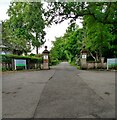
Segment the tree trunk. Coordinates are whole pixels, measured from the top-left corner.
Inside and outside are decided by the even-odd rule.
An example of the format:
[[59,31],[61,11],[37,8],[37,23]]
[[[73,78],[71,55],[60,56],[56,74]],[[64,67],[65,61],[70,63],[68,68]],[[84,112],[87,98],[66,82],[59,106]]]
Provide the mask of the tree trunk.
[[100,48],[99,55],[99,59],[101,62],[102,54],[101,50]]
[[[36,54],[38,54],[38,46],[36,46]],[[36,35],[36,41],[38,40],[38,36],[37,38],[38,34],[37,32]]]
[[24,54],[27,55],[27,52],[25,50]]
[[96,55],[96,61],[99,61],[99,57],[97,52]]
[[38,47],[36,45],[36,54],[38,54]]
[[93,58],[95,61],[96,63],[96,58],[90,51],[90,54]]

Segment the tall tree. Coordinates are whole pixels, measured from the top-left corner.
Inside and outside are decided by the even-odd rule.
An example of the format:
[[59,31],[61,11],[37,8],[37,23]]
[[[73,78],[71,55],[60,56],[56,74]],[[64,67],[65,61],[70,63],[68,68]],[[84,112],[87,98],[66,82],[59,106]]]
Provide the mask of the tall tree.
[[[101,56],[106,57],[113,57],[117,56],[116,47],[117,49],[117,37],[115,33],[117,26],[117,2],[65,2],[67,3],[61,2],[57,2],[53,3],[49,3],[48,5],[48,8],[45,13],[45,15],[48,20],[48,24],[52,23],[53,22],[57,23],[67,19],[71,19],[71,23],[72,22],[76,21],[77,18],[83,19],[83,31],[82,46],[86,47],[92,56],[95,60],[99,60],[99,59]],[[74,39],[72,38],[70,41],[71,41]],[[111,53],[109,52],[110,50],[111,52]]]
[[38,47],[40,47],[45,42],[44,37],[45,33],[44,30],[45,26],[45,22],[42,16],[43,12],[42,5],[39,1],[39,3],[26,2],[22,3],[20,2],[16,3],[12,2],[8,10],[8,14],[10,18],[9,20],[5,21],[5,23],[4,24],[6,28],[4,30],[3,35],[4,43],[6,42],[10,43],[12,47],[9,48],[13,49],[12,48],[16,51],[21,51],[26,53],[30,51],[32,45],[33,46],[37,48],[37,55],[38,53]]
[[45,22],[43,16],[44,11],[42,7],[43,7],[41,2],[32,2],[34,3],[30,3],[29,6],[29,11],[28,15],[26,19],[27,22],[29,22],[28,28],[33,35],[34,35],[34,39],[32,41],[32,45],[36,47],[36,52],[38,55],[38,49],[43,43],[44,45],[45,39],[44,41],[45,32],[44,30],[45,26]]
[[60,37],[55,40],[57,41],[54,41],[52,50],[51,51],[52,56],[58,59],[59,60],[68,60],[70,62],[75,62],[75,57],[79,55],[83,44],[83,41],[82,41],[84,37],[83,34],[83,29],[79,28],[75,23],[72,23],[68,28],[66,31],[66,32],[63,37]]
[[[91,16],[85,16],[84,19],[85,29],[86,35],[85,46],[89,51],[94,59],[97,61],[99,61],[99,58],[103,57],[101,56],[106,57],[108,56],[105,56],[105,52],[109,51],[110,43],[110,42],[114,40],[115,37],[114,36],[111,32],[110,29],[112,25],[106,24],[101,23],[97,21]],[[94,55],[92,54],[93,52],[94,54]]]
[[8,50],[12,51],[14,55],[15,54],[20,54],[24,53],[27,54],[27,52],[30,52],[31,46],[30,40],[25,38],[23,33],[24,29],[17,29],[17,30],[12,28],[11,22],[8,20],[4,22],[2,22],[2,44],[6,46]]

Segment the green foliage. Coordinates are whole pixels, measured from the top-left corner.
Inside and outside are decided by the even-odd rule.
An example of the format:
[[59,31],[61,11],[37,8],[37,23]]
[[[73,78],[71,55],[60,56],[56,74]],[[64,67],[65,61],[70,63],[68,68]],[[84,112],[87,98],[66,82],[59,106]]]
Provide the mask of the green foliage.
[[[86,29],[85,28],[86,35],[85,46],[89,51],[94,53],[98,55],[98,59],[97,60],[101,57],[103,56],[105,57],[109,57],[109,55],[105,56],[105,53],[109,51],[110,51],[112,45],[111,42],[115,40],[115,35],[113,35],[111,31],[112,27],[112,25],[108,25],[106,24],[100,23],[96,21],[95,20],[92,16],[85,16],[84,19],[84,25]],[[111,53],[111,57],[114,56],[114,53]],[[113,46],[115,46],[114,43]]]
[[24,59],[28,60],[29,63],[39,63],[37,62],[42,63],[42,58],[40,58],[32,56],[21,56],[10,54],[6,55],[0,55],[1,60],[0,58],[1,61],[0,62],[11,63],[12,63],[12,59]]
[[[53,22],[58,23],[63,21],[67,19],[70,19],[72,24],[78,18],[82,19],[83,21],[83,25],[82,34],[79,35],[79,29],[76,33],[71,31],[73,30],[71,29],[70,29],[66,32],[66,36],[62,37],[63,41],[67,41],[64,48],[65,49],[65,54],[70,63],[71,62],[72,62],[75,57],[76,53],[79,53],[79,50],[84,48],[85,49],[86,49],[93,58],[96,61],[100,61],[100,58],[103,57],[107,58],[110,57],[117,57],[117,11],[117,2],[65,2],[67,3],[61,2],[51,2],[53,3],[48,3],[48,8],[45,13],[45,17],[47,18],[48,22],[48,24],[51,24]],[[74,31],[77,30],[75,27]],[[56,53],[57,56],[57,52],[54,53],[55,54]],[[73,28],[73,24],[72,27],[70,28]],[[63,53],[64,55],[64,52],[62,52]]]
[[7,48],[11,50],[15,54],[17,54],[18,51],[20,51],[20,54],[30,52],[31,50],[31,44],[33,47],[37,47],[37,55],[38,53],[38,47],[40,47],[45,42],[44,38],[45,34],[44,30],[45,26],[45,22],[42,16],[43,12],[42,5],[39,1],[38,3],[32,2],[22,2],[24,3],[18,2],[12,2],[8,10],[8,16],[11,18],[8,20],[3,22],[3,28],[2,32],[3,36],[3,44],[7,46]]
[[64,46],[65,43],[64,43],[62,38],[56,38],[58,39],[54,42],[53,43],[55,47],[52,48],[50,52],[52,58],[60,60],[66,60],[66,57],[64,51],[65,51]]
[[33,53],[31,53],[30,56],[35,56],[35,54]]
[[79,70],[82,68],[73,61],[69,64],[72,66],[74,66]]
[[[86,16],[85,15],[83,24],[84,24],[83,28],[78,28],[78,26],[76,24],[72,23],[68,28],[66,31],[66,32],[63,37],[56,38],[56,41],[53,42],[53,47],[50,52],[52,57],[57,59],[60,60],[68,60],[70,64],[71,63],[75,63],[79,55],[80,57],[80,52],[82,49],[86,49],[88,52],[88,56],[87,60],[90,61],[95,61],[100,62],[101,57],[106,57],[104,58],[112,57],[116,56],[113,49],[112,50],[113,46],[115,49],[116,44],[113,44],[116,39],[115,35],[113,34],[111,30],[112,30],[112,25],[108,25],[101,23],[100,23],[96,21],[91,17],[90,16]],[[110,53],[109,51],[111,50],[112,52]]]
[[77,66],[77,69],[80,70],[82,68],[79,66]]
[[50,65],[55,65],[59,64],[59,60],[55,59],[50,61]]
[[14,50],[21,51],[25,53],[29,52],[31,48],[30,36],[27,29],[26,22],[24,20],[25,13],[24,9],[26,5],[26,3],[11,3],[10,7],[8,11],[8,14],[10,18],[9,20],[3,22],[3,33],[2,31],[3,37],[3,44],[7,46],[10,50],[14,52]]
[[47,19],[49,24],[53,22],[57,23],[60,22],[61,22],[67,19],[71,19],[71,21],[75,21],[78,18],[80,18],[86,15],[88,15],[94,17],[95,20],[101,23],[108,24],[112,24],[116,25],[117,21],[116,8],[117,10],[117,2],[52,2],[48,3],[48,9],[45,9],[45,13],[46,19]]
[[[53,47],[50,52],[50,58],[52,63],[54,64],[61,60],[63,61],[66,60],[70,62],[70,63],[74,62],[75,64],[76,59],[80,54],[80,50],[85,49],[88,51],[88,56],[92,56],[92,57],[95,61],[99,61],[101,57],[106,57],[104,58],[113,57],[117,57],[117,10],[116,12],[117,8],[116,1],[115,3],[109,2],[54,2],[48,3],[47,7],[48,7],[45,11],[42,9],[42,5],[39,1],[39,3],[28,3],[24,2],[26,3],[11,3],[10,7],[8,11],[8,15],[10,16],[10,19],[4,22],[3,23],[3,44],[7,46],[10,50],[17,50],[22,52],[26,52],[30,51],[32,45],[37,48],[37,54],[38,52],[38,47],[45,43],[44,39],[44,35],[45,35],[44,29],[46,24],[52,24],[52,22],[58,23],[64,20],[69,19],[71,20],[71,24],[68,28],[66,32],[63,37],[56,38],[56,41],[53,42]],[[79,28],[74,22],[77,18],[79,18],[83,20],[83,28]],[[47,23],[44,21],[43,17],[47,19]],[[43,15],[44,12],[44,17]]]
[[7,71],[7,68],[6,67],[2,67],[1,69],[0,67],[0,71]]
[[73,61],[75,62],[75,58],[79,53],[80,55],[80,50],[82,45],[83,31],[82,29],[78,28],[78,26],[74,23],[70,25],[66,31],[66,32],[63,37],[56,38],[56,41],[53,42],[53,47],[50,52],[51,56],[55,59],[62,60],[62,61],[66,60],[70,62],[74,62]]
[[33,35],[35,32],[35,36],[32,42],[32,45],[36,47],[37,49],[37,55],[38,53],[38,47],[39,47],[44,44],[45,40],[44,42],[45,31],[44,30],[45,26],[45,22],[42,16],[43,15],[43,11],[41,2],[32,2],[34,3],[30,3],[29,6],[29,11],[28,15],[26,19],[27,22],[29,22],[28,28]]

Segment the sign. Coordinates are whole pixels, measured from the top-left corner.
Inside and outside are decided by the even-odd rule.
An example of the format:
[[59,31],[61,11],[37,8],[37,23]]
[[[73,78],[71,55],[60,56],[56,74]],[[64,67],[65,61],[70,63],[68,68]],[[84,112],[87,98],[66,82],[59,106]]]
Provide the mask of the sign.
[[117,58],[110,58],[108,59],[107,60],[107,69],[108,69],[114,66],[117,66]]
[[44,59],[48,59],[48,55],[44,55]]
[[14,59],[15,67],[15,71],[16,69],[16,67],[19,66],[25,66],[25,70],[26,68],[26,60],[22,59]]
[[85,59],[86,59],[86,55],[82,55],[82,58]]

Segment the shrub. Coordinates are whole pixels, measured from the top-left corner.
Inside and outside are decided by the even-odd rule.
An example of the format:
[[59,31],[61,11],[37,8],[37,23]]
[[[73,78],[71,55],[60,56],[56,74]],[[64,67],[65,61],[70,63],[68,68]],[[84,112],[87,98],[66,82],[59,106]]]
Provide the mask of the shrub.
[[35,56],[35,54],[31,53],[30,56]]
[[12,59],[24,59],[28,60],[33,63],[37,62],[35,63],[40,62],[41,63],[42,62],[42,58],[31,56],[21,56],[10,54],[6,55],[0,55],[1,61],[0,62],[11,63],[12,61]]
[[50,65],[57,65],[59,62],[59,60],[55,59],[50,61]]

